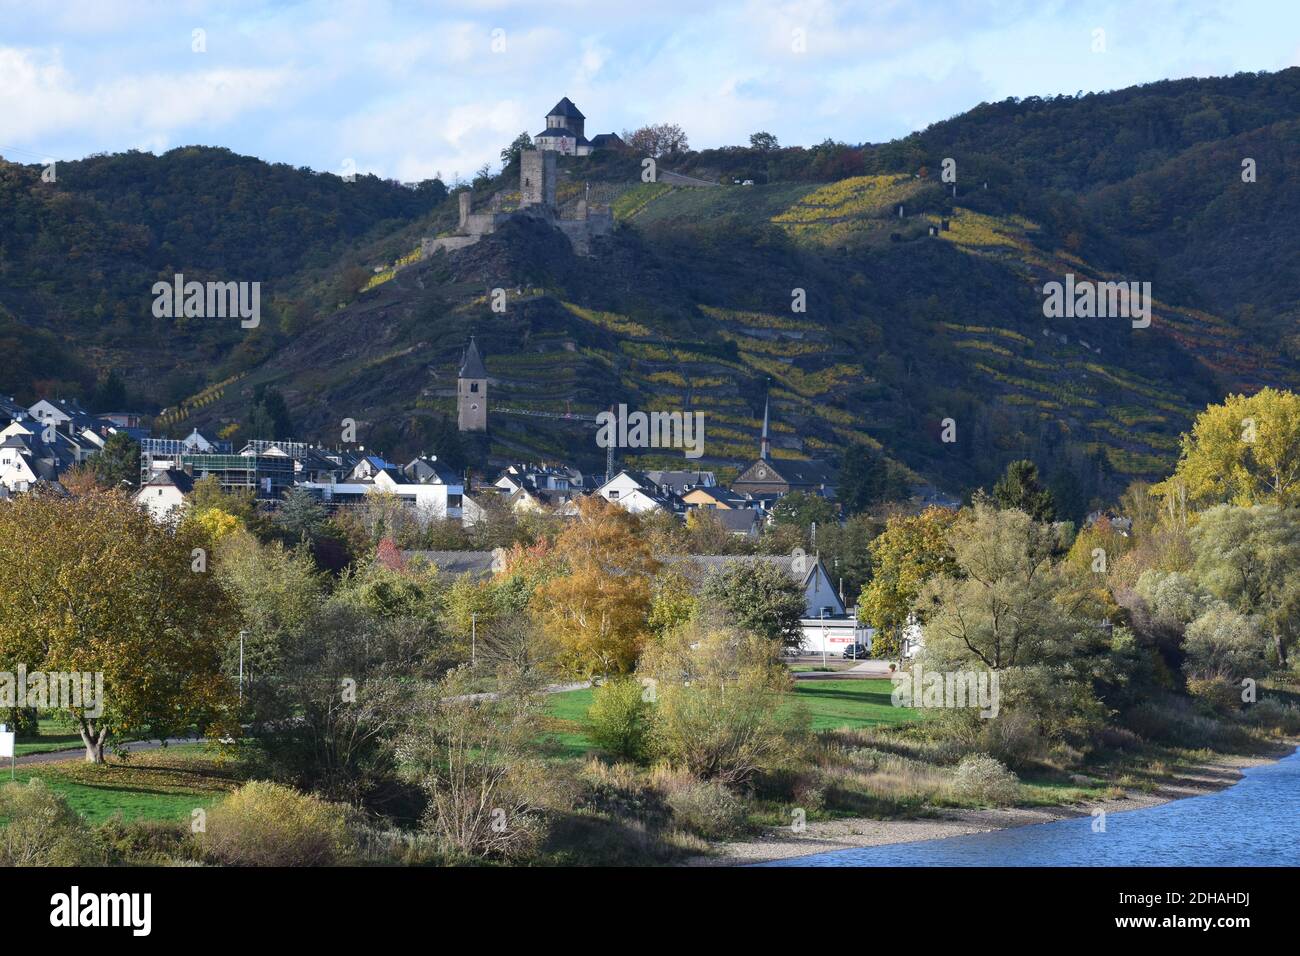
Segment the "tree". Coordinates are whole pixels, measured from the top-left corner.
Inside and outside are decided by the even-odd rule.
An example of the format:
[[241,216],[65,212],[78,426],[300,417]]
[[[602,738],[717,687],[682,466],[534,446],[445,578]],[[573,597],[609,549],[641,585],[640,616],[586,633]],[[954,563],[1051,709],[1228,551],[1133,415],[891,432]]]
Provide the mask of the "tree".
[[324,508],[314,494],[308,489],[296,487],[284,493],[276,522],[292,539],[301,542],[311,542],[320,534],[327,520],[327,515]]
[[500,158],[503,166],[503,170],[517,160],[522,152],[533,149],[533,141],[528,131],[523,131],[514,139],[510,145],[500,151]]
[[534,597],[544,625],[561,647],[562,662],[571,672],[583,675],[625,673],[632,669],[648,636],[647,620],[651,604],[651,581],[660,566],[640,536],[638,518],[599,497],[580,498],[577,517],[559,536],[554,550],[568,571],[539,586]]
[[1225,503],[1247,507],[1255,504],[1300,505],[1300,394],[1266,387],[1252,396],[1230,395],[1222,404],[1212,405],[1198,416],[1190,433],[1183,434],[1181,455],[1174,474],[1151,490],[1171,504],[1183,499],[1194,507]]
[[90,406],[93,411],[97,412],[120,411],[127,405],[127,394],[125,386],[117,372],[114,368],[97,384],[90,400]]
[[1056,510],[1052,493],[1040,485],[1038,467],[1030,460],[1018,460],[1010,463],[1002,477],[995,483],[992,494],[993,501],[1002,509],[1019,509],[1037,521],[1050,521],[1054,519]]
[[822,496],[804,492],[794,491],[783,496],[772,509],[772,521],[775,526],[789,526],[807,530],[813,525],[823,526],[836,521],[837,515],[834,505]]
[[141,467],[140,444],[123,432],[115,432],[107,438],[104,446],[94,458],[93,463],[96,478],[101,485],[111,489],[127,487],[134,489],[139,486]]
[[666,123],[646,125],[634,131],[624,130],[622,138],[633,151],[654,158],[659,158],[686,152],[689,148],[687,136],[680,126]]
[[702,597],[716,609],[720,609],[726,622],[740,631],[754,634],[783,646],[798,647],[802,640],[802,628],[800,622],[806,612],[805,596],[801,587],[791,576],[784,565],[767,561],[750,562],[728,561],[722,568],[713,570],[706,579],[702,591]]
[[1055,531],[1017,509],[999,511],[982,503],[958,517],[949,530],[948,541],[953,553],[955,574],[934,577],[921,592],[920,603],[928,609],[926,628],[926,652],[944,661],[976,660],[993,670],[1058,662],[1086,649],[1077,637],[1087,625],[1074,617],[1061,600],[1065,583],[1053,572],[1052,557],[1058,543]]
[[34,494],[19,497],[0,510],[0,659],[11,672],[21,665],[32,671],[103,675],[98,700],[64,707],[78,724],[88,762],[103,762],[106,743],[113,737],[136,734],[160,740],[187,731],[196,724],[215,733],[227,731],[232,688],[220,669],[221,651],[232,633],[233,607],[213,573],[192,571],[192,550],[211,546],[191,525],[174,530],[158,524],[122,493],[108,492],[70,499]]
[[917,516],[894,516],[889,519],[884,530],[870,545],[873,570],[872,580],[862,592],[858,604],[858,618],[876,631],[871,643],[873,655],[880,657],[896,655],[900,649],[900,632],[911,614],[923,584],[933,576],[952,571],[952,553],[947,540],[949,528],[957,516],[956,512],[936,507],[931,507]]
[[836,488],[838,498],[847,513],[856,514],[874,505],[905,498],[909,489],[909,475],[908,470],[878,450],[863,444],[854,444],[845,451]]
[[779,149],[779,144],[776,136],[768,132],[760,131],[750,135],[749,141],[751,147],[763,151],[771,151]]
[[1259,504],[1248,509],[1221,504],[1203,513],[1192,534],[1197,579],[1214,595],[1243,614],[1257,616],[1272,639],[1277,661],[1283,667],[1287,666],[1289,647],[1294,641],[1300,620],[1300,511]]
[[243,433],[246,440],[283,440],[293,438],[294,427],[286,404],[281,394],[277,389],[259,385],[254,390],[251,403],[244,424]]
[[59,477],[60,483],[68,493],[75,497],[106,489],[100,481],[95,469],[94,462],[90,461],[75,465],[64,471]]

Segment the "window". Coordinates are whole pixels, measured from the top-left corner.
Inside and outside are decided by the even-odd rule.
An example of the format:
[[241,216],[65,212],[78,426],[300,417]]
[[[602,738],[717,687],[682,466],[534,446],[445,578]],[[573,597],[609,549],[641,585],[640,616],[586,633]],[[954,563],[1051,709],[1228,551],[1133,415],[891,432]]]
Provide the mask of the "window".
[[479,389],[478,382],[474,382],[470,384],[470,389],[471,393],[477,393]]
[[619,499],[619,490],[611,489],[608,496],[610,501]]

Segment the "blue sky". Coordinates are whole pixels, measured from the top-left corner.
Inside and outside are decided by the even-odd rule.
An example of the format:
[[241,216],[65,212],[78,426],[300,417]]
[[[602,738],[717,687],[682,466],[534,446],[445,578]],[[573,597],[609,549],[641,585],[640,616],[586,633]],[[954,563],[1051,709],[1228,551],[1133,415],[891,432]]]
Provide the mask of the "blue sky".
[[682,124],[696,148],[746,142],[753,130],[770,130],[785,144],[880,141],[905,134],[989,100],[1118,88],[1161,79],[1300,66],[1300,3],[1290,0],[1107,3],[946,0],[863,2],[736,0],[568,0],[439,2],[208,0],[0,0],[0,155],[21,163],[137,148],[157,152],[188,144],[220,145],[269,160],[339,172],[350,159],[359,171],[405,180],[470,174],[524,129],[536,134],[553,102],[568,94],[586,114],[588,135],[666,120]]

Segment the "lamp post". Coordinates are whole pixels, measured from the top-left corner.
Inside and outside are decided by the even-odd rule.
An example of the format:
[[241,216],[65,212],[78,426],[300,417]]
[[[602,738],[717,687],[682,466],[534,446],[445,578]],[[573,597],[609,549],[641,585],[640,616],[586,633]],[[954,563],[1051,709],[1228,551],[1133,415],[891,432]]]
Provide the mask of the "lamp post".
[[821,630],[822,648],[823,666],[824,670],[828,666],[827,662],[826,647],[827,636],[826,627],[826,609],[823,607],[820,614],[821,620]]
[[239,689],[239,700],[242,706],[244,677],[244,648],[246,631],[242,629],[239,633],[240,642],[239,649],[239,675],[238,679]]

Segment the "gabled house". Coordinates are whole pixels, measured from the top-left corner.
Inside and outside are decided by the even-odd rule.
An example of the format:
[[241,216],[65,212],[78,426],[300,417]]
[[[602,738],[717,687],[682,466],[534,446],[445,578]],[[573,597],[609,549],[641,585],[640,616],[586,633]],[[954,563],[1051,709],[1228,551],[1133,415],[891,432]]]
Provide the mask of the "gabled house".
[[672,514],[683,509],[681,499],[668,490],[662,488],[642,472],[624,469],[597,488],[594,493],[633,513],[641,513],[653,511],[665,511]]
[[713,489],[717,487],[716,477],[713,471],[693,470],[647,470],[644,475],[659,486],[683,497],[686,490],[694,488]]
[[133,497],[136,503],[147,510],[154,520],[160,523],[178,521],[183,508],[186,496],[192,492],[194,483],[192,476],[178,469],[164,469],[153,474],[140,488]]
[[776,460],[760,459],[744,470],[731,485],[733,491],[756,496],[783,495],[796,491],[819,495],[829,498],[835,497],[835,473],[828,463],[822,461],[785,459]]

